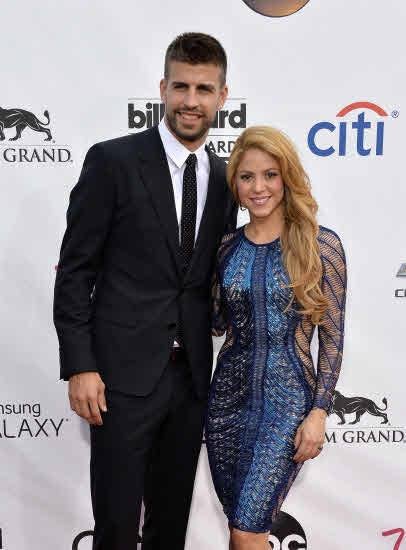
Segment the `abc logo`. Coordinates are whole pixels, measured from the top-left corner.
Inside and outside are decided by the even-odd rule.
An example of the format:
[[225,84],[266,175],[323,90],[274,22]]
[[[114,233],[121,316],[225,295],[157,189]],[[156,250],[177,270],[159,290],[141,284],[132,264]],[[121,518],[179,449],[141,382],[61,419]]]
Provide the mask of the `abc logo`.
[[[72,546],[72,550],[84,550],[91,547],[93,539],[94,531],[90,530],[86,531],[84,531],[78,534],[73,541]],[[137,542],[137,546],[141,541],[141,539],[139,535]],[[81,541],[85,541],[82,546]],[[85,540],[86,538],[87,542]],[[1,550],[1,546],[0,549]]]
[[282,17],[291,15],[305,6],[309,0],[243,0],[251,9],[265,16],[272,17]]
[[72,544],[72,550],[79,550],[83,545],[83,548],[87,547],[84,542],[84,544],[80,546],[80,542],[84,539],[88,539],[90,545],[93,537],[93,531],[88,530],[90,531],[84,531],[78,534],[75,538]]
[[270,547],[274,550],[307,550],[307,542],[305,532],[297,520],[285,512],[280,512],[272,525],[269,539]]

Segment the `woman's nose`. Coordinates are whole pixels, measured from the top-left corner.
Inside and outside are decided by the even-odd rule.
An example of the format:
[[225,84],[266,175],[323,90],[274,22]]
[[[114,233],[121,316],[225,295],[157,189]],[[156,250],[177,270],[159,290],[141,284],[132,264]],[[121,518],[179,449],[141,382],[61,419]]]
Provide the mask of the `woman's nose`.
[[255,177],[253,185],[253,190],[255,193],[259,193],[263,191],[265,186],[264,185],[264,180],[262,176],[260,175],[256,177]]

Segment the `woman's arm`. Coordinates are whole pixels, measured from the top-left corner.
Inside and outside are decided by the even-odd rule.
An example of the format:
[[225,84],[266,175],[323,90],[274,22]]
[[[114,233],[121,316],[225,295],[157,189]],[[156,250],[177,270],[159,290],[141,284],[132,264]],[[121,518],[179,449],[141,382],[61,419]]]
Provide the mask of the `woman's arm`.
[[316,387],[312,409],[308,415],[299,427],[294,442],[296,452],[293,458],[296,462],[302,462],[310,458],[315,458],[321,451],[324,440],[326,418],[331,409],[332,398],[341,368],[344,334],[344,323],[347,279],[345,254],[339,237],[333,232],[324,229],[320,241],[321,258],[323,266],[322,291],[328,300],[329,304],[322,321],[318,328],[319,340],[319,346]]
[[319,344],[316,391],[312,408],[324,409],[328,414],[331,409],[333,395],[340,372],[342,359],[344,336],[344,324],[347,280],[345,253],[340,240],[336,234],[330,231],[324,230],[320,241],[321,256],[323,267],[322,290],[329,303],[328,307],[318,328]]

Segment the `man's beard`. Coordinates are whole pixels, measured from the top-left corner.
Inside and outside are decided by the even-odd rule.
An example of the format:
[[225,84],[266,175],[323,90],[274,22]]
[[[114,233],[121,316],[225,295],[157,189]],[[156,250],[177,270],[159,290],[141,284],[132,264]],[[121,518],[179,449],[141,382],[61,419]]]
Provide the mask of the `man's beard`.
[[207,117],[201,117],[203,122],[201,128],[193,134],[185,133],[178,127],[176,119],[176,110],[170,113],[166,112],[166,120],[169,127],[173,134],[174,134],[180,139],[186,141],[192,142],[200,140],[209,130],[211,126],[214,121],[210,121]]

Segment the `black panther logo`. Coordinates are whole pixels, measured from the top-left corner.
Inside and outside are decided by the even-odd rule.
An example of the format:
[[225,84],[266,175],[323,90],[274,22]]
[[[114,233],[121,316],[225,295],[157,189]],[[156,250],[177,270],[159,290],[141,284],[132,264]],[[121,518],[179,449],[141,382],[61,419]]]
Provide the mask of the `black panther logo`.
[[49,141],[53,139],[50,130],[44,126],[50,123],[49,113],[46,109],[43,115],[47,118],[47,122],[43,123],[31,112],[21,109],[16,108],[8,109],[4,109],[0,107],[0,141],[5,139],[4,129],[15,127],[16,129],[16,135],[9,140],[14,141],[19,139],[23,130],[28,126],[31,129],[37,132],[44,132],[47,136],[44,141]]
[[380,408],[375,404],[373,400],[363,397],[344,397],[339,391],[335,391],[333,395],[333,402],[332,409],[330,414],[336,413],[340,419],[339,425],[345,424],[345,415],[353,413],[356,414],[355,419],[348,424],[354,424],[358,423],[363,415],[367,412],[374,416],[379,416],[383,418],[381,424],[385,424],[389,423],[387,415],[384,411],[387,410],[387,399],[383,397],[382,401],[385,407]]

